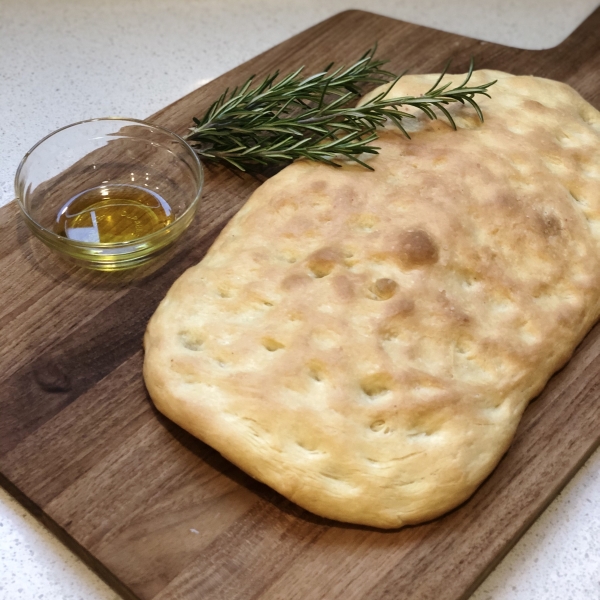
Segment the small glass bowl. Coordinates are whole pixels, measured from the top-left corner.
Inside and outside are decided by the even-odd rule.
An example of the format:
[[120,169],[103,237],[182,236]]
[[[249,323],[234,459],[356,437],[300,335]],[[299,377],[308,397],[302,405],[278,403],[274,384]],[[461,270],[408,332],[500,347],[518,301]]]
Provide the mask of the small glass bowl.
[[[60,129],[42,139],[25,155],[18,168],[15,179],[16,197],[28,227],[48,247],[81,266],[97,270],[110,271],[130,268],[146,262],[168,248],[190,224],[198,206],[203,184],[203,171],[199,159],[191,147],[179,136],[163,128],[151,125],[141,120],[109,117],[78,122]],[[171,221],[158,230],[126,241],[106,242],[75,239],[58,233],[57,217],[69,201],[92,189],[108,189],[114,186],[134,186],[166,201],[171,213]]]

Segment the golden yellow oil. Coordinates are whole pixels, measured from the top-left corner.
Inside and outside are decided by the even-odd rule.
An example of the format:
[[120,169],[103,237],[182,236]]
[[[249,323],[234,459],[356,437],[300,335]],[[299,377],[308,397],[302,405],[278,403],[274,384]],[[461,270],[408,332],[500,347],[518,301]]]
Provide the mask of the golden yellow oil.
[[171,224],[174,219],[170,206],[160,195],[145,188],[126,184],[100,186],[89,189],[74,196],[61,208],[57,216],[55,230],[60,235],[76,241],[95,243],[115,243],[132,241],[161,230]]

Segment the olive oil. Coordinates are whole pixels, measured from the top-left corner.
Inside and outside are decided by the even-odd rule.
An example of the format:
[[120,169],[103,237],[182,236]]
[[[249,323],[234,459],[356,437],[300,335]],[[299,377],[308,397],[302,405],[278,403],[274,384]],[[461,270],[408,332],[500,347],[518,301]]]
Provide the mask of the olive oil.
[[174,217],[170,206],[160,195],[146,188],[124,184],[94,187],[78,194],[65,203],[57,215],[55,231],[60,235],[76,241],[95,243],[121,243],[135,240],[165,228],[173,222]]

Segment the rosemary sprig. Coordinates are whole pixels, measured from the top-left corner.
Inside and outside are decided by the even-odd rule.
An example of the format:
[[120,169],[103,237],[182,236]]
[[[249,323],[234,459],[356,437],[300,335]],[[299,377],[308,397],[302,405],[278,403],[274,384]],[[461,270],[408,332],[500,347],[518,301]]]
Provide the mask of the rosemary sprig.
[[[392,98],[385,97],[400,78],[381,68],[386,62],[374,59],[375,46],[348,68],[339,67],[330,73],[333,63],[319,73],[303,79],[301,68],[277,81],[279,73],[274,72],[253,88],[254,77],[249,78],[240,88],[225,91],[210,107],[201,119],[194,118],[195,125],[186,137],[203,161],[223,163],[242,171],[257,170],[269,166],[280,166],[299,158],[305,158],[338,166],[337,158],[344,157],[372,169],[358,157],[362,154],[377,154],[378,147],[371,145],[377,138],[377,129],[390,120],[409,138],[401,120],[415,118],[413,114],[400,110],[401,106],[418,108],[433,120],[437,118],[436,110],[440,111],[456,130],[456,125],[446,105],[458,102],[471,105],[483,122],[483,114],[475,99],[476,94],[488,96],[487,90],[495,81],[479,86],[468,86],[474,67],[472,60],[467,76],[461,85],[453,88],[451,82],[441,85],[448,66],[432,87],[423,95]],[[391,79],[390,87],[360,107],[352,106],[364,85],[388,83]]]

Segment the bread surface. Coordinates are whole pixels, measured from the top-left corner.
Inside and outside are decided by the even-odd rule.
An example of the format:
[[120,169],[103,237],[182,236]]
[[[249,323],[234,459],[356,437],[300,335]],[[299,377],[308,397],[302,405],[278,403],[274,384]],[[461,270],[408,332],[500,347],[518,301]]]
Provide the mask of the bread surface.
[[[479,70],[473,77],[475,84],[498,79],[491,91],[493,98],[480,101],[486,120],[481,124],[470,107],[450,106],[459,130],[419,114],[409,123],[410,141],[391,127],[380,134],[380,155],[369,160],[373,173],[350,163],[339,169],[310,162],[296,162],[263,184],[229,223],[200,264],[188,270],[172,287],[149,323],[145,339],[144,377],[151,397],[161,412],[253,476],[311,512],[334,519],[389,529],[434,518],[465,501],[492,470],[509,447],[524,408],[568,358],[599,315],[600,290],[600,113],[564,83]],[[436,80],[435,74],[401,78],[389,95],[422,94]]]

